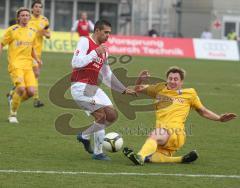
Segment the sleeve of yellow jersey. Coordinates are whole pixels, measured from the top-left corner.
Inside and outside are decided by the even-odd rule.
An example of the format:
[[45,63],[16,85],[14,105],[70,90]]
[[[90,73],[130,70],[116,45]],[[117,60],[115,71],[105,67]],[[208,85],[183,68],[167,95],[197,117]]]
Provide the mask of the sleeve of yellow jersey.
[[8,28],[5,32],[1,40],[1,44],[4,46],[10,43],[11,43],[12,39],[12,37],[11,28]]
[[166,83],[164,82],[160,82],[162,83],[158,83],[154,85],[149,85],[146,89],[146,91],[147,95],[152,97],[155,98],[157,93],[163,89],[165,87]]
[[44,23],[45,21],[44,26],[44,28],[48,31],[50,31],[49,26],[49,22],[47,18],[45,16]]
[[195,90],[194,88],[192,91],[193,92],[193,96],[191,106],[196,109],[200,109],[203,105],[201,102],[199,97],[198,96],[196,91]]

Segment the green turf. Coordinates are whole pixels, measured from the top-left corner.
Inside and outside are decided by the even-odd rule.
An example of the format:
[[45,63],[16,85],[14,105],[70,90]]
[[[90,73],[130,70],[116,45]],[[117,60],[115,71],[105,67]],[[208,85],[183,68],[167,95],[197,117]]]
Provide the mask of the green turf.
[[[202,174],[236,175],[240,176],[239,125],[239,119],[223,124],[203,119],[194,112],[191,113],[186,124],[189,133],[186,144],[177,154],[181,155],[193,149],[198,149],[201,158],[193,164],[188,165],[166,164],[162,165],[156,164],[149,164],[142,167],[133,166],[121,153],[111,154],[112,162],[101,162],[91,160],[91,156],[84,152],[82,146],[77,143],[74,135],[70,136],[63,135],[56,131],[54,121],[61,114],[69,112],[75,114],[72,123],[72,127],[80,127],[92,121],[82,111],[60,108],[49,101],[48,92],[51,86],[70,71],[71,54],[44,53],[44,65],[41,73],[40,90],[42,99],[46,106],[39,109],[33,108],[31,99],[23,104],[18,112],[19,126],[7,123],[8,107],[5,95],[12,86],[7,72],[6,53],[1,57],[0,78],[1,89],[0,95],[0,170],[16,169],[20,171],[24,170],[92,172],[105,173],[116,173],[120,172],[135,173],[192,174]],[[240,114],[240,104],[239,100],[240,86],[239,72],[240,68],[240,62],[208,61],[200,61],[188,59],[134,57],[131,63],[127,64],[115,63],[111,69],[126,68],[129,76],[136,76],[140,70],[148,69],[154,77],[164,78],[164,73],[169,66],[177,65],[183,67],[187,72],[185,87],[195,87],[204,105],[219,113],[231,111]],[[54,174],[8,173],[0,172],[0,187],[100,187],[207,187],[239,187],[240,179],[235,178],[191,177],[161,176],[99,175],[79,174],[75,175],[67,174]],[[154,125],[155,118],[153,112],[138,112],[135,120],[129,120],[119,111],[119,120],[106,132],[113,131],[123,133],[124,145],[132,147],[137,151],[147,137],[140,132],[137,136],[138,128],[147,129]],[[110,97],[112,92],[103,87]]]

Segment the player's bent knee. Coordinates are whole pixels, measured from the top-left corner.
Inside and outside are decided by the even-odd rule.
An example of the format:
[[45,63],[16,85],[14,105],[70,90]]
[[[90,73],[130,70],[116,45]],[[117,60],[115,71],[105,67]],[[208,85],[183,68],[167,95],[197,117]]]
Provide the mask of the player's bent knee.
[[27,92],[28,97],[30,97],[34,96],[35,91],[33,90],[35,89],[28,89]]
[[111,106],[108,106],[104,108],[104,109],[106,116],[106,121],[111,124],[112,123],[116,121],[118,117],[118,114],[116,110]]
[[111,123],[115,122],[118,118],[118,114],[116,110],[114,110],[114,111],[108,114],[106,114],[106,121],[110,123]]
[[102,113],[98,113],[95,117],[95,121],[98,123],[104,124],[106,120],[106,116],[105,112],[100,112]]
[[16,91],[20,97],[21,96],[23,95],[25,91],[25,87],[17,87]]
[[161,128],[158,128],[154,130],[154,132],[153,130],[149,136],[150,138],[156,140],[159,145],[165,145],[167,143],[169,136],[166,130]]
[[149,138],[153,139],[157,141],[157,136],[155,134],[151,134],[150,133]]

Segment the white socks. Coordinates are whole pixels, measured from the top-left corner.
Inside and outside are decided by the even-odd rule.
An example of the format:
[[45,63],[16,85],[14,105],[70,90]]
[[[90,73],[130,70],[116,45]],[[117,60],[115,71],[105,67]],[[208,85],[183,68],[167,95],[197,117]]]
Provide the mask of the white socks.
[[103,153],[103,142],[105,134],[105,129],[106,125],[104,124],[102,124],[94,122],[91,126],[84,131],[82,133],[82,138],[84,139],[88,139],[88,140],[90,139],[90,135],[93,134],[94,134],[94,154],[97,155],[101,153]]
[[94,122],[91,126],[84,131],[83,130],[82,135],[84,139],[87,138],[85,139],[90,139],[90,135],[94,133],[99,131],[100,130],[105,129],[106,125],[105,127],[105,124],[102,124]]
[[97,155],[101,153],[103,153],[103,148],[102,150],[103,146],[103,143],[105,134],[105,130],[103,129],[97,132],[94,132],[94,154]]

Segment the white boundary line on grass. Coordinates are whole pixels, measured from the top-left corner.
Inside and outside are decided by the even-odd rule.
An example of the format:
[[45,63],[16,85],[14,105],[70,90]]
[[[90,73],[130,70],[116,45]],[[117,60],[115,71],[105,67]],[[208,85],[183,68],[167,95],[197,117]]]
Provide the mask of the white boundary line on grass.
[[0,170],[0,175],[1,173],[8,174],[16,173],[25,174],[23,173],[32,174],[49,174],[68,175],[94,175],[113,176],[166,176],[185,177],[194,177],[213,178],[231,178],[240,179],[240,175],[226,175],[208,174],[176,174],[158,173],[137,173],[119,172],[105,172],[107,173],[95,172],[77,171],[51,171],[33,170],[16,170],[12,169],[10,170]]

